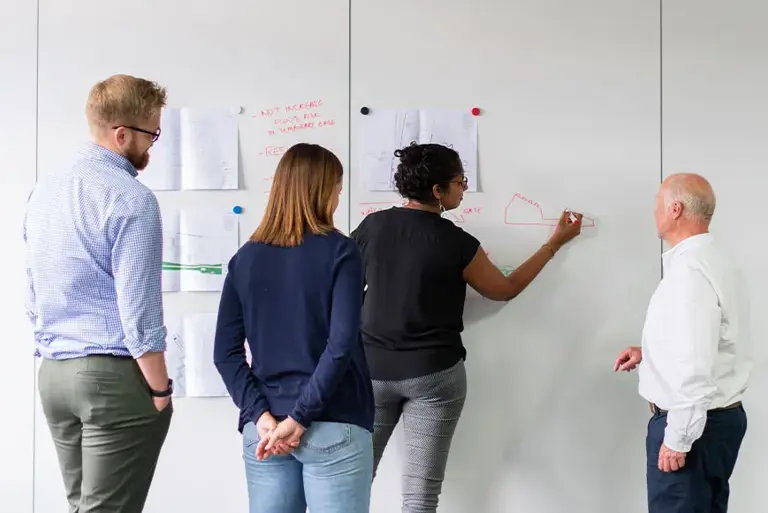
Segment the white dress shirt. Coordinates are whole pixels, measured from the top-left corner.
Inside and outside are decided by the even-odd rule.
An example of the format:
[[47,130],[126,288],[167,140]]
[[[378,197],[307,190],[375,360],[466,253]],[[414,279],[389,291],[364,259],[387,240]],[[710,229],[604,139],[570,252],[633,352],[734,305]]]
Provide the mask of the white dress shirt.
[[747,311],[746,294],[737,267],[718,250],[711,234],[707,233],[687,238],[662,254],[664,275],[650,301],[642,336],[642,361],[639,367],[639,392],[642,397],[668,412],[664,444],[674,451],[689,452],[693,443],[703,434],[708,410],[728,406],[740,400],[747,387],[751,366],[748,354]]

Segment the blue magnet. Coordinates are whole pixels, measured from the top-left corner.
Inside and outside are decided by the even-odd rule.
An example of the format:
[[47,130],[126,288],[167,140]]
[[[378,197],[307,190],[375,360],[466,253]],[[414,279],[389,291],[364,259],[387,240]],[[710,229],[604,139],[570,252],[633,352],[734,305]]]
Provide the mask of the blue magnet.
[[241,214],[243,210],[241,206],[234,206],[232,210],[234,214]]

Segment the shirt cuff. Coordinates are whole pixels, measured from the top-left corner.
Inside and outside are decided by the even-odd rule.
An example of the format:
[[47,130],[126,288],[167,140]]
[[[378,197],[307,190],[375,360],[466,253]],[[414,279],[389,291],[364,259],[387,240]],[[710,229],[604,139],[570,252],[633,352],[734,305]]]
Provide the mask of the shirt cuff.
[[261,416],[265,413],[269,411],[269,405],[264,401],[258,401],[245,415],[246,418],[251,421],[255,424],[257,424]]
[[289,415],[292,418],[306,430],[308,430],[311,426],[312,422],[303,415],[299,413],[295,408]]
[[166,351],[167,346],[166,341],[166,329],[165,326],[151,330],[142,337],[132,337],[126,336],[124,343],[125,346],[133,358],[137,359],[143,356],[147,353],[154,352],[162,353]]
[[670,450],[682,453],[686,453],[690,452],[693,442],[689,437],[683,436],[679,436],[667,429],[664,438],[664,445]]

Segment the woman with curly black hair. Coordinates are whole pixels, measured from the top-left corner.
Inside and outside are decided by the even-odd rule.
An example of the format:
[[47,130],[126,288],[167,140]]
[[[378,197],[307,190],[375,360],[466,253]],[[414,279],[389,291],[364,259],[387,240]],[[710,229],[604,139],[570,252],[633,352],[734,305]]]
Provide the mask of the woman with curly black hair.
[[376,406],[373,442],[374,448],[374,473],[399,418],[403,415],[407,454],[403,486],[403,512],[436,512],[453,434],[462,411],[466,394],[466,377],[463,363],[466,353],[461,337],[467,283],[488,299],[504,301],[514,298],[526,288],[561,247],[580,233],[580,213],[572,223],[570,213],[564,211],[553,235],[539,250],[507,277],[491,263],[477,239],[440,215],[445,211],[458,208],[468,184],[459,155],[453,149],[437,144],[412,145],[394,152],[400,160],[395,176],[396,188],[408,203],[367,216],[351,236],[361,249],[367,288],[363,306],[361,330],[372,380]]

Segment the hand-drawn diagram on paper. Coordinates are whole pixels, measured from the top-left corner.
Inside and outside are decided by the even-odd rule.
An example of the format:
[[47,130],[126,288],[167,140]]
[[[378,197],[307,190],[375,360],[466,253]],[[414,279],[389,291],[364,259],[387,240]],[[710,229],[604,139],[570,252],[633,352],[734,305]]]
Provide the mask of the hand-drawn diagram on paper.
[[217,315],[212,313],[204,314],[191,314],[169,318],[165,321],[168,332],[167,338],[166,361],[169,375],[174,381],[174,397],[222,397],[228,395],[226,388],[214,365],[212,357]]
[[183,327],[183,319],[178,317],[168,317],[166,321],[167,334],[166,343],[167,347],[166,352],[166,364],[169,376],[174,382],[174,397],[184,397],[186,393],[185,364],[184,359],[185,352],[184,348]]
[[228,395],[225,385],[213,362],[213,349],[215,337],[217,318],[217,314],[213,313],[193,314],[184,316],[185,362],[186,392],[189,397],[220,397]]
[[462,161],[469,191],[477,191],[477,121],[471,114],[460,111],[441,109],[384,109],[365,116],[363,120],[362,141],[362,163],[363,189],[370,191],[390,191],[395,190],[394,176],[399,160],[394,154],[395,150],[405,147],[414,142],[421,144],[435,143],[450,147],[457,151]]
[[[527,226],[557,226],[560,217],[560,213],[556,211],[549,212],[545,217],[543,206],[541,204],[526,197],[519,193],[515,193],[513,197],[505,208],[505,216],[504,221],[506,225]],[[594,219],[584,216],[582,220],[582,228],[592,228],[596,225]]]
[[164,240],[163,257],[163,291],[221,291],[228,262],[239,248],[238,215],[217,210],[201,209],[202,210],[163,211]]
[[196,190],[237,189],[239,166],[238,118],[236,114],[227,109],[186,108],[163,108],[161,120],[161,135],[150,151],[150,160],[146,170],[139,174],[138,179],[153,190],[177,190],[181,189]]

